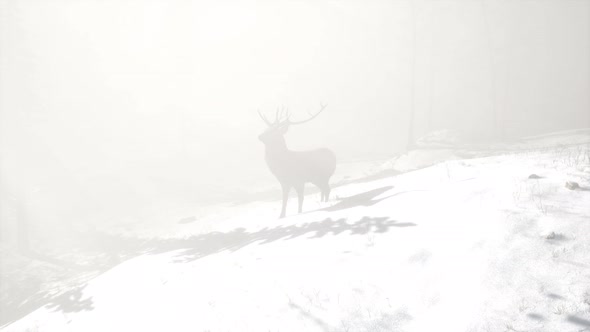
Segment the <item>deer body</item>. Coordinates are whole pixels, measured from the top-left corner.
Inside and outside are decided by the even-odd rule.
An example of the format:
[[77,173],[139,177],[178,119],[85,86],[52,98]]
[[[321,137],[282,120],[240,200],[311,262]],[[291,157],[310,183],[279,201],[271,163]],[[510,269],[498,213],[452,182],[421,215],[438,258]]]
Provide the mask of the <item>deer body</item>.
[[265,144],[265,156],[266,162],[270,170],[280,183],[282,188],[282,192],[283,200],[280,218],[285,216],[289,192],[293,187],[296,191],[298,196],[298,210],[301,214],[304,195],[304,187],[305,183],[309,182],[315,185],[320,189],[322,201],[327,201],[329,197],[330,191],[329,179],[333,175],[336,165],[336,158],[334,154],[331,150],[325,148],[307,151],[293,151],[288,148],[283,136],[291,122],[280,122],[277,114],[277,119],[274,124],[270,124],[265,118],[263,118],[269,125],[269,129],[258,138]]

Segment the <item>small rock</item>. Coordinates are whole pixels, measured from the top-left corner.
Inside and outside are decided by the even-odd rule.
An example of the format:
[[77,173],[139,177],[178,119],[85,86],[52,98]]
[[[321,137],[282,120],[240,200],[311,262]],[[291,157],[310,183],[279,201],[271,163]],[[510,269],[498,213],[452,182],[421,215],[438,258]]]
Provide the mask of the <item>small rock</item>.
[[538,179],[542,178],[542,177],[536,174],[531,174],[527,177],[530,179]]
[[545,236],[545,238],[551,240],[551,239],[555,239],[557,235],[556,234],[555,232],[551,232]]
[[565,183],[565,187],[571,190],[575,190],[580,188],[579,184],[575,182],[572,181],[568,181]]

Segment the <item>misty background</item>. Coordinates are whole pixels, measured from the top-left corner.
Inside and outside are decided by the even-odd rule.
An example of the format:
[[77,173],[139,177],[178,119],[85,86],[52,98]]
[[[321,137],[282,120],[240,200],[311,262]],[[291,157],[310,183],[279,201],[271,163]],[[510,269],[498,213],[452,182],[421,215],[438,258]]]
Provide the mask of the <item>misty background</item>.
[[17,0],[0,2],[0,161],[2,221],[16,220],[20,206],[34,224],[75,223],[136,213],[145,207],[172,202],[194,206],[245,198],[267,186],[279,188],[264,162],[264,147],[256,137],[266,129],[256,111],[272,116],[277,107],[286,106],[294,119],[303,119],[325,102],[329,107],[313,122],[291,128],[285,139],[290,149],[332,148],[342,163],[358,160],[384,159],[404,151],[411,141],[438,129],[456,130],[472,141],[503,140],[564,129],[590,127],[590,0],[372,1],[182,1]]

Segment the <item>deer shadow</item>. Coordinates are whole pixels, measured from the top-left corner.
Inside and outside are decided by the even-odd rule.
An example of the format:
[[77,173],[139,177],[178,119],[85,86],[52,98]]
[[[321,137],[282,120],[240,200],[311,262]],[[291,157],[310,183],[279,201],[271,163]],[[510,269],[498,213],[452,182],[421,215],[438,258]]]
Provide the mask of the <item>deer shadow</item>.
[[338,203],[328,207],[312,211],[307,212],[305,213],[309,213],[319,211],[327,211],[331,212],[336,211],[358,207],[369,207],[381,202],[387,199],[400,195],[407,193],[413,192],[428,191],[419,189],[413,190],[408,190],[395,193],[384,197],[376,198],[394,188],[393,186],[384,186],[384,187],[373,189],[363,193],[354,195],[348,197],[340,198]]
[[390,190],[394,187],[392,186],[383,186],[385,187],[378,188],[362,193],[347,197],[341,198],[339,202],[332,206],[318,210],[321,211],[334,211],[352,208],[361,206],[368,207],[376,204],[391,196],[389,196],[377,199],[375,198]]
[[[281,192],[280,188],[253,193],[248,193],[247,197],[242,197],[234,199],[230,206],[237,206],[263,201],[268,202],[275,201],[280,198]],[[335,188],[342,187],[351,184],[364,183],[392,177],[403,173],[392,169],[390,170],[384,170],[372,175],[351,179],[343,179],[331,185],[332,190]],[[321,191],[314,186],[306,187],[305,192],[313,195]]]

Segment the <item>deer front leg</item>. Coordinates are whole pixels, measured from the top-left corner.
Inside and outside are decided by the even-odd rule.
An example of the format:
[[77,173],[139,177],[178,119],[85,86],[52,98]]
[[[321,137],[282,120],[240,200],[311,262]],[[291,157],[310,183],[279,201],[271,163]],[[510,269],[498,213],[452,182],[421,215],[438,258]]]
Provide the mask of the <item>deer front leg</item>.
[[322,201],[327,202],[329,201],[329,197],[331,190],[330,186],[328,184],[323,191],[324,200]]
[[297,192],[298,198],[298,213],[301,213],[302,211],[303,202],[304,198],[304,185],[300,185],[295,188]]
[[286,214],[286,210],[288,198],[289,191],[290,187],[286,185],[282,185],[282,198],[283,196],[282,203],[282,207],[281,214],[279,218],[284,218]]

